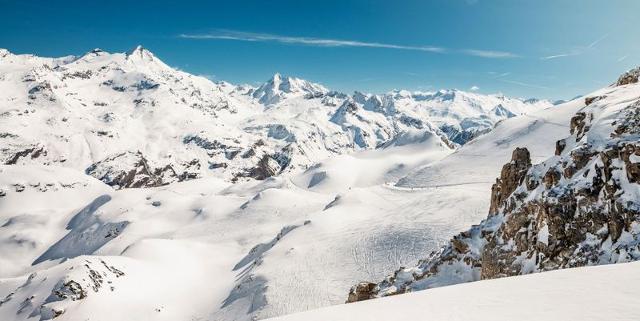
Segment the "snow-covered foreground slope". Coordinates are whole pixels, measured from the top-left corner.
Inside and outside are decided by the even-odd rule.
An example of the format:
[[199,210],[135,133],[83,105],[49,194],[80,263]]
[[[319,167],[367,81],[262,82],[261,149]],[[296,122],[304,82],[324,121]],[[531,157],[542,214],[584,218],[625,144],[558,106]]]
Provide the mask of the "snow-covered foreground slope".
[[[575,267],[635,261],[640,259],[640,139],[640,88],[637,69],[623,75],[614,85],[596,92],[584,99],[584,106],[570,119],[569,136],[555,142],[553,156],[538,164],[532,164],[531,154],[526,147],[515,148],[509,161],[503,166],[499,177],[492,186],[488,216],[479,223],[458,234],[437,251],[432,252],[414,267],[398,269],[379,283],[360,283],[352,288],[348,300],[352,302],[459,283]],[[628,81],[630,75],[635,76],[633,81]]]
[[640,262],[572,269],[456,285],[357,303],[331,307],[272,319],[280,321],[303,321],[410,320],[475,320],[479,321],[546,320],[591,320],[596,321],[605,320],[628,321],[640,319],[640,310],[637,305],[640,294]]

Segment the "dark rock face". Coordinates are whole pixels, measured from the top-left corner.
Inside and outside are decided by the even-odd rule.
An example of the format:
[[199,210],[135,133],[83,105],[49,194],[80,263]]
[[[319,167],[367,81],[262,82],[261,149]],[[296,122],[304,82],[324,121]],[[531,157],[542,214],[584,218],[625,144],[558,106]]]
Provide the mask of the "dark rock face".
[[[512,160],[503,167],[500,177],[492,187],[491,204],[488,217],[479,224],[457,235],[440,250],[433,253],[413,268],[401,268],[371,289],[370,283],[360,283],[352,288],[347,303],[451,284],[525,274],[565,268],[640,260],[640,201],[637,196],[640,190],[640,142],[637,137],[640,132],[640,100],[615,113],[616,119],[612,127],[604,127],[612,134],[602,134],[603,126],[594,135],[602,135],[593,140],[586,139],[593,117],[591,113],[581,112],[571,119],[571,137],[556,143],[556,156],[532,167],[527,149],[518,148],[513,152]],[[569,149],[566,142],[574,138],[577,144]],[[593,146],[593,141],[601,141],[598,146]]]
[[502,206],[510,195],[523,180],[527,171],[531,167],[530,152],[525,148],[516,148],[513,152],[511,161],[503,166],[500,177],[492,187],[491,202],[489,213],[496,213],[497,209]]
[[18,163],[21,158],[28,158],[35,159],[41,156],[47,156],[47,151],[44,146],[35,145],[37,146],[32,146],[16,152],[8,157],[4,162],[5,165],[14,165]]
[[586,115],[584,112],[580,112],[575,115],[575,116],[571,118],[570,127],[570,132],[572,135],[576,133],[578,137],[582,133],[585,127],[585,123]]
[[374,283],[366,282],[362,282],[353,287],[350,292],[346,303],[350,303],[369,299],[372,295],[374,290],[377,285]]
[[558,140],[556,143],[556,147],[555,152],[554,154],[557,156],[561,155],[561,154],[564,150],[566,146],[566,142],[563,138],[562,140]]
[[590,97],[586,97],[585,100],[585,105],[587,105],[587,106],[593,103],[594,102],[601,100],[607,97],[605,96],[594,96]]
[[640,67],[638,67],[627,72],[621,76],[620,76],[615,85],[620,86],[629,84],[638,83],[638,81],[640,77]]
[[126,188],[136,188],[155,187],[165,185],[170,183],[194,179],[198,177],[198,173],[189,172],[188,169],[192,168],[196,169],[200,167],[199,162],[195,160],[183,166],[186,170],[180,173],[170,164],[162,166],[155,166],[146,159],[141,152],[126,152],[100,161],[93,164],[85,170],[86,174],[93,176],[107,184],[119,189]]
[[246,172],[246,177],[250,177],[259,180],[263,180],[272,176],[277,175],[280,171],[280,166],[277,161],[276,161],[271,157],[269,155],[265,154],[258,162],[255,167],[249,169],[247,173]]

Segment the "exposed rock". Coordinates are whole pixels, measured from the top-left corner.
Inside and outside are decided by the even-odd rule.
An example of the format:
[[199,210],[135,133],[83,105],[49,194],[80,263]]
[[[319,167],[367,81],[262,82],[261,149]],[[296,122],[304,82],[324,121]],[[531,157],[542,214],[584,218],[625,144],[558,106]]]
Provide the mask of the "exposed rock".
[[362,282],[351,288],[348,298],[346,303],[350,303],[360,301],[366,300],[372,298],[372,294],[374,293],[374,290],[377,285],[374,283],[366,282]]
[[[139,152],[134,153],[128,152],[113,156],[93,164],[85,170],[86,174],[93,176],[107,184],[119,189],[126,188],[138,188],[162,186],[172,182],[188,180],[198,177],[196,173],[185,171],[179,174],[171,164],[161,166],[153,165]],[[191,165],[196,166],[197,164],[191,162]]]
[[263,180],[267,178],[275,175],[280,172],[280,167],[279,163],[270,156],[265,154],[256,165],[256,166],[248,171],[247,176],[254,178],[258,180]]
[[566,141],[563,139],[559,140],[556,143],[555,155],[559,156],[564,150],[566,146]]
[[22,150],[16,152],[8,157],[4,162],[5,165],[13,165],[17,164],[20,159],[28,157],[31,159],[35,159],[41,156],[47,156],[47,151],[44,146],[35,145]]
[[520,183],[521,184],[525,176],[527,170],[531,167],[531,163],[529,151],[525,148],[516,148],[513,152],[511,161],[503,166],[500,177],[492,187],[491,200],[489,213],[495,213],[499,207],[503,205],[505,201]]
[[585,105],[587,105],[587,106],[593,103],[594,102],[601,100],[607,97],[605,96],[594,96],[590,97],[586,97],[585,100]]
[[584,112],[580,112],[571,118],[570,127],[570,131],[571,135],[576,134],[577,138],[582,136],[580,135],[583,131],[585,124],[586,115]]
[[633,69],[620,76],[615,85],[620,86],[629,84],[638,83],[638,81],[640,77],[640,67]]

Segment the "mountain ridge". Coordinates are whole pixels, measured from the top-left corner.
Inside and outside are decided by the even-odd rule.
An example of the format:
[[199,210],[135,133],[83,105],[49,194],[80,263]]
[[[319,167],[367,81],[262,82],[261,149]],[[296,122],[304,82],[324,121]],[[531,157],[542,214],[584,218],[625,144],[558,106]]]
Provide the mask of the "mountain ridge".
[[[141,45],[125,53],[109,53],[96,48],[79,57],[43,58],[31,55],[14,55],[5,50],[0,65],[8,73],[0,84],[7,92],[0,102],[5,121],[24,119],[29,121],[25,134],[6,132],[6,148],[0,150],[1,162],[15,164],[58,164],[82,170],[115,186],[151,186],[214,175],[234,181],[252,178],[264,178],[286,172],[302,170],[331,155],[389,145],[397,136],[418,130],[440,138],[445,149],[451,149],[487,132],[500,120],[551,106],[547,101],[530,103],[497,95],[481,95],[452,90],[433,94],[417,93],[406,96],[399,92],[378,95],[356,92],[351,96],[329,90],[323,86],[301,79],[277,74],[256,89],[216,82],[171,68]],[[340,120],[345,104],[350,104],[357,113]],[[134,167],[138,163],[151,165],[147,175]],[[131,162],[123,155],[140,155],[138,161]],[[159,149],[159,142],[170,142],[166,151]],[[12,108],[21,104],[28,107],[24,110]],[[150,174],[161,178],[148,180]],[[79,152],[73,150],[84,145]]]

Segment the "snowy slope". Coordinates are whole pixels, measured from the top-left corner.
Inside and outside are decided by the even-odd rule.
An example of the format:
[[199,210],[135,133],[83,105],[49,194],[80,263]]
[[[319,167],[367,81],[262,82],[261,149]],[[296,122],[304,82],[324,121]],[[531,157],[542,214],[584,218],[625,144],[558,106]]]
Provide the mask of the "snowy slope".
[[[516,147],[509,162],[503,166],[499,177],[492,186],[488,216],[479,223],[456,235],[438,251],[433,251],[414,267],[398,269],[379,283],[361,283],[353,287],[348,301],[357,301],[459,283],[575,267],[635,261],[640,259],[640,160],[639,131],[640,84],[626,81],[627,75],[623,75],[617,83],[587,96],[578,112],[569,121],[568,136],[554,142],[554,155],[537,164],[532,164],[531,154],[527,147]],[[423,176],[429,173],[428,166],[418,172]]]
[[640,311],[637,307],[637,301],[640,296],[640,262],[556,271],[539,274],[484,281],[439,288],[376,300],[338,306],[281,317],[269,320],[288,321],[302,320],[306,321],[389,320],[474,320],[482,321],[541,320],[623,320],[627,321],[640,319]]
[[[125,310],[132,315],[156,314],[155,308],[161,305],[182,318],[196,317],[220,320],[246,320],[292,313],[344,302],[346,290],[357,280],[380,279],[400,265],[411,266],[427,251],[436,249],[453,234],[483,217],[488,205],[489,189],[465,185],[411,190],[393,187],[393,182],[419,168],[431,163],[437,164],[452,151],[442,147],[439,140],[418,135],[409,140],[418,144],[402,144],[330,158],[304,172],[290,176],[233,184],[213,178],[190,181],[156,188],[97,191],[91,195],[79,190],[72,198],[78,202],[61,208],[53,215],[46,216],[40,209],[51,198],[68,199],[55,191],[28,195],[29,202],[19,201],[24,192],[16,192],[16,184],[27,185],[24,178],[33,175],[32,184],[36,185],[42,175],[36,168],[21,170],[22,166],[6,166],[2,188],[8,194],[3,199],[3,221],[15,221],[24,216],[34,217],[17,225],[8,225],[0,230],[8,240],[1,245],[3,253],[22,251],[21,259],[12,259],[2,276],[27,278],[29,274],[55,267],[63,256],[88,255],[95,260],[107,255],[104,260],[138,281],[137,286],[154,286],[144,301],[132,300],[138,304]],[[85,246],[81,238],[64,246],[69,223],[87,204],[92,204],[103,193],[112,198],[95,211],[102,225],[127,222],[125,227],[101,246]],[[199,310],[181,310],[179,300],[171,304],[165,293],[175,291],[173,283],[160,281],[178,275],[193,275],[190,263],[171,265],[172,276],[168,276],[161,267],[178,254],[213,272],[198,276],[196,281],[182,282],[180,287],[188,291],[205,283],[206,289],[197,292],[210,303]],[[52,247],[64,250],[54,259],[31,265]],[[91,316],[92,307],[83,301],[69,301],[89,308],[80,312],[66,308],[73,317]],[[499,164],[493,162],[476,175],[499,175]],[[15,283],[2,282],[0,295],[16,292]],[[117,264],[107,258],[123,255],[132,259],[132,263]],[[87,297],[101,296],[100,302],[108,302],[111,292],[90,292]],[[112,296],[137,291],[116,286]],[[6,313],[24,319],[9,305],[5,305]],[[141,269],[148,272],[149,279],[140,278],[135,273]],[[41,295],[33,304],[34,310],[47,299]],[[17,239],[12,236],[22,230],[34,231]],[[156,261],[146,260],[146,250],[159,257]],[[497,149],[494,153],[506,158],[509,150]],[[37,236],[45,230],[52,236],[47,240]],[[80,228],[71,235],[82,235],[86,228]],[[203,248],[206,254],[196,251],[194,243]],[[52,285],[38,290],[50,293]],[[144,249],[136,252],[125,250],[130,247]],[[64,274],[56,274],[56,279],[64,279]],[[515,117],[504,124],[520,121]],[[26,246],[33,241],[37,247]],[[176,251],[162,250],[171,247]]]
[[[127,54],[110,54],[97,50],[84,56],[55,59],[0,53],[0,134],[3,163],[0,169],[0,303],[0,320],[48,319],[89,319],[245,320],[260,319],[343,303],[350,287],[360,280],[380,280],[400,266],[415,266],[425,254],[441,247],[455,234],[485,217],[490,204],[491,186],[514,147],[529,146],[534,164],[554,155],[554,142],[567,136],[569,120],[584,106],[584,99],[546,108],[541,103],[452,91],[436,93],[340,94],[306,81],[277,75],[258,89],[213,82],[169,68],[147,51],[140,47]],[[498,127],[461,146],[452,142],[453,132],[443,132],[443,125],[461,126],[470,122],[469,132]],[[496,107],[501,102],[508,112]]]

